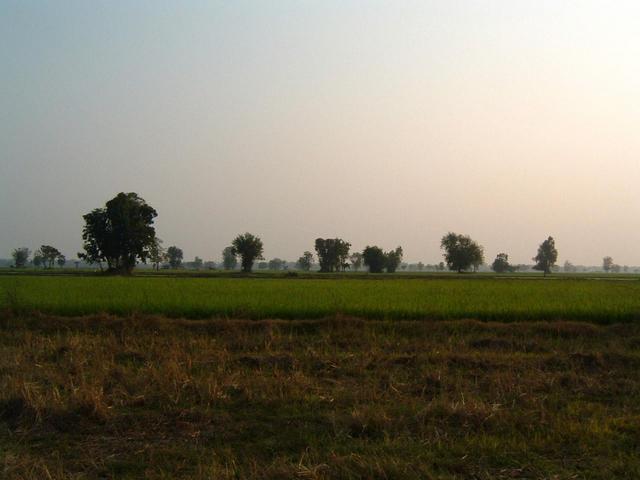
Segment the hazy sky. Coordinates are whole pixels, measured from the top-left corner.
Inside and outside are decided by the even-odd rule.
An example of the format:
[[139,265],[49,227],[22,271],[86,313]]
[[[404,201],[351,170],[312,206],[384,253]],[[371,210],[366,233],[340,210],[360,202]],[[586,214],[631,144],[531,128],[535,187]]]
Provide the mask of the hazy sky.
[[81,246],[82,215],[122,191],[135,191],[158,210],[157,231],[166,244],[182,246],[186,258],[216,259],[237,233],[250,231],[263,237],[266,256],[294,260],[320,236],[341,236],[358,249],[373,243],[387,249],[403,245],[406,261],[440,262],[439,238],[448,231],[467,233],[483,245],[489,262],[502,250],[515,262],[529,262],[540,242],[550,234],[556,238],[560,261],[598,265],[605,254],[621,264],[640,264],[640,1],[328,1],[50,1],[2,0],[0,10],[0,257],[8,257],[13,247],[52,244],[72,258]]

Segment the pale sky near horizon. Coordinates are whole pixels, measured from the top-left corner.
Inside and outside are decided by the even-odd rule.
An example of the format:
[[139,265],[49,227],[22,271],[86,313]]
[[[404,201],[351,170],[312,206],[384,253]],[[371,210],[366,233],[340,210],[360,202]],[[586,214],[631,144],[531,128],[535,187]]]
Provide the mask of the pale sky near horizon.
[[121,192],[136,192],[158,211],[157,232],[166,245],[180,245],[189,261],[196,255],[215,260],[236,234],[248,231],[263,237],[266,258],[279,257],[294,261],[320,237],[342,237],[359,250],[371,243],[388,250],[402,244],[406,261],[440,262],[439,240],[448,230],[468,234],[484,246],[487,263],[499,252],[507,252],[514,263],[530,263],[539,243],[551,234],[556,240],[560,262],[598,265],[606,254],[619,264],[640,265],[640,2],[634,1],[235,1],[55,1],[5,0],[0,3],[0,257],[9,257],[13,247],[52,244],[72,259],[81,246],[82,215]]

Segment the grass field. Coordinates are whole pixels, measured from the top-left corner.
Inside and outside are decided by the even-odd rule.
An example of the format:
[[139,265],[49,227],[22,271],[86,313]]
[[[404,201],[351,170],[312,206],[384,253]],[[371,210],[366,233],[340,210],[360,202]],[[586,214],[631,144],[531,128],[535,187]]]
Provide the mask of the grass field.
[[59,315],[83,315],[102,312],[121,315],[137,313],[156,314],[193,319],[219,317],[256,319],[308,319],[340,314],[371,319],[473,319],[506,321],[558,319],[607,323],[636,320],[640,318],[640,282],[637,278],[608,280],[553,277],[549,279],[475,277],[391,279],[384,280],[346,277],[336,280],[290,278],[216,278],[146,277],[0,276],[0,306],[21,313],[35,311]]
[[603,325],[565,322],[485,323],[474,321],[367,321],[345,318],[305,321],[178,320],[140,316],[121,318],[103,315],[81,318],[3,315],[0,327],[0,477],[8,479],[83,479],[87,478],[228,479],[334,478],[355,479],[511,479],[515,478],[580,479],[640,478],[640,324]]

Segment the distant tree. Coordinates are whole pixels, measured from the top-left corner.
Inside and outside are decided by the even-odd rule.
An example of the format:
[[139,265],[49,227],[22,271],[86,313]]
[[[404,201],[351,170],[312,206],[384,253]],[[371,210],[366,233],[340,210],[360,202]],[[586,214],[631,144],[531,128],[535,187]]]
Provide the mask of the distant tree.
[[196,256],[195,257],[193,263],[192,261],[193,268],[195,268],[197,270],[201,269],[203,266],[203,261],[200,257]]
[[315,248],[318,258],[321,272],[331,272],[344,270],[346,264],[348,266],[347,260],[349,256],[349,251],[351,244],[339,238],[331,239],[327,239],[317,238],[315,241]]
[[558,253],[555,247],[555,241],[550,235],[547,240],[546,240],[539,246],[537,255],[532,259],[537,263],[532,268],[539,271],[543,271],[545,276],[550,273],[557,260]]
[[611,271],[614,273],[620,273],[620,272],[622,268],[621,266],[617,264],[613,264],[612,266],[611,264]]
[[166,253],[162,245],[162,241],[159,237],[155,237],[149,248],[149,259],[152,265],[155,270],[159,270],[161,265],[166,259]]
[[445,250],[445,261],[449,269],[459,273],[473,267],[475,271],[484,261],[484,256],[483,247],[478,244],[468,236],[450,232],[441,239],[441,248]]
[[259,262],[258,265],[258,269],[263,270],[269,269],[268,268],[268,262]]
[[17,248],[12,251],[12,255],[14,262],[14,268],[23,268],[27,265],[29,257],[31,253],[29,249],[25,247],[20,247],[22,248]]
[[424,262],[418,262],[417,266],[417,270],[419,271],[423,271],[425,267],[426,266],[422,263]]
[[568,273],[572,273],[577,271],[577,268],[568,260],[567,259],[564,263],[563,268],[564,272]]
[[40,257],[45,268],[52,268],[61,252],[57,248],[47,245],[42,245],[39,250],[35,251],[35,256]]
[[85,223],[83,230],[84,252],[79,254],[80,258],[90,263],[98,263],[107,262],[108,270],[115,273],[130,274],[138,260],[145,263],[155,239],[155,230],[152,225],[157,212],[135,193],[120,193],[107,202],[104,208],[98,208],[83,216]]
[[56,262],[60,268],[64,267],[66,263],[66,257],[62,254],[61,254],[56,258]]
[[374,246],[367,246],[362,253],[364,265],[368,267],[370,273],[381,273],[385,267],[386,259],[385,253],[380,247]]
[[613,264],[613,260],[612,257],[608,256],[607,256],[603,258],[603,270],[608,273],[611,269]]
[[404,271],[406,271],[409,267],[410,266],[406,263],[401,263],[400,268]]
[[211,270],[215,270],[217,267],[216,262],[212,261],[205,261],[204,264],[204,268]]
[[403,249],[399,245],[396,249],[385,253],[385,268],[388,273],[394,273],[397,269],[401,262],[403,257]]
[[241,256],[241,263],[242,271],[246,273],[251,272],[255,259],[263,259],[263,244],[260,238],[249,233],[245,233],[244,235],[239,235],[233,240],[232,245],[234,254]]
[[75,259],[74,264],[76,269],[78,269],[80,265],[80,261],[76,260]]
[[359,252],[355,252],[350,255],[350,260],[353,271],[359,271],[360,268],[362,268],[363,262],[363,257],[362,253]]
[[491,267],[494,272],[499,273],[509,272],[513,270],[512,266],[508,263],[508,255],[505,253],[499,253],[493,263]]
[[183,259],[183,250],[176,246],[169,246],[166,252],[166,256],[170,266],[172,269],[176,269],[180,267],[182,263]]
[[298,259],[297,263],[297,267],[301,270],[305,271],[309,271],[311,268],[313,264],[313,255],[310,251],[305,251],[302,256]]
[[270,270],[282,270],[286,264],[287,263],[283,260],[279,258],[274,258],[268,262],[268,266]]
[[35,267],[45,266],[44,265],[44,259],[39,252],[40,251],[36,251],[34,254],[34,256],[32,262]]
[[222,254],[223,262],[223,266],[224,270],[234,270],[238,264],[236,255],[232,246],[228,246],[223,250]]

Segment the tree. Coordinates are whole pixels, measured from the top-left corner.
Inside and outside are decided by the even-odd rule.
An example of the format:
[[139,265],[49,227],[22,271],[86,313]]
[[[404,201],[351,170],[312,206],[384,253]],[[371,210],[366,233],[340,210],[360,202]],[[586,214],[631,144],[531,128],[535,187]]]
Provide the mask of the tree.
[[172,269],[176,269],[180,267],[182,263],[183,259],[183,250],[176,246],[171,246],[167,249],[166,256],[169,264]]
[[44,260],[42,256],[40,255],[39,251],[34,252],[34,256],[32,262],[35,267],[40,267],[41,265],[44,266]]
[[310,251],[305,251],[302,256],[298,259],[297,264],[298,268],[301,270],[305,271],[309,271],[311,268],[313,264],[313,255]]
[[494,272],[499,273],[510,272],[515,269],[509,264],[508,259],[508,255],[505,253],[499,253],[493,263],[491,267]]
[[197,270],[201,269],[203,266],[203,261],[200,257],[196,256],[195,256],[194,260],[192,263],[192,267],[196,269]]
[[222,253],[223,261],[223,266],[224,270],[234,270],[237,265],[237,259],[236,255],[232,246],[229,246],[224,249]]
[[424,263],[420,261],[421,262],[418,262],[417,266],[417,270],[419,271],[423,271],[425,267]]
[[263,244],[260,238],[249,233],[237,236],[232,243],[233,251],[234,255],[239,255],[241,258],[241,267],[243,272],[250,273],[252,269],[254,261],[257,259],[263,259]]
[[364,264],[369,268],[369,272],[374,273],[380,273],[386,269],[387,273],[394,273],[402,261],[403,251],[401,247],[398,247],[394,250],[384,252],[380,247],[374,246],[367,246],[363,251],[362,256]]
[[275,258],[271,260],[270,260],[268,264],[268,268],[271,270],[283,270],[286,265],[286,261],[283,260],[279,258]]
[[484,262],[484,254],[483,247],[478,244],[467,235],[463,235],[450,232],[441,239],[441,248],[445,250],[445,261],[449,269],[460,273],[472,267],[476,270]]
[[558,253],[555,247],[555,241],[550,235],[547,240],[543,241],[539,246],[537,255],[533,259],[536,263],[533,267],[534,270],[543,271],[545,276],[550,273],[552,268],[557,260]]
[[159,270],[161,265],[166,259],[166,253],[162,245],[162,240],[156,236],[149,249],[149,259],[152,265],[155,270]]
[[64,267],[66,263],[66,257],[62,254],[61,254],[56,258],[56,262],[60,268]]
[[98,208],[83,216],[85,223],[83,230],[84,252],[79,253],[80,258],[90,263],[99,263],[106,262],[110,272],[126,274],[131,273],[137,261],[146,262],[155,239],[155,230],[153,226],[153,222],[158,213],[140,197],[133,193],[120,193],[106,203],[104,208]]
[[42,264],[45,268],[52,268],[55,263],[57,258],[62,254],[57,248],[47,245],[42,245],[39,250],[36,251],[34,255],[39,258]]
[[362,267],[363,263],[363,257],[362,253],[358,252],[355,252],[349,256],[353,270],[357,272]]
[[609,272],[611,271],[613,265],[613,261],[612,257],[608,256],[607,256],[603,258],[603,270],[608,273]]
[[320,266],[320,272],[331,272],[343,270],[347,264],[347,260],[349,256],[349,251],[351,244],[339,238],[331,239],[327,239],[317,238],[315,241],[315,248],[318,258]]
[[403,257],[403,252],[402,247],[398,246],[396,249],[385,253],[385,266],[387,273],[394,273],[397,269],[401,262]]
[[577,268],[568,260],[567,259],[564,263],[563,270],[564,268],[564,272],[568,273],[572,273],[577,271]]
[[12,251],[12,255],[14,262],[15,268],[24,268],[28,261],[29,257],[31,253],[29,249],[25,247],[20,247],[22,248],[17,248]]
[[385,254],[381,248],[376,246],[367,246],[363,251],[362,256],[364,265],[368,267],[370,273],[381,273],[385,267],[386,259]]

